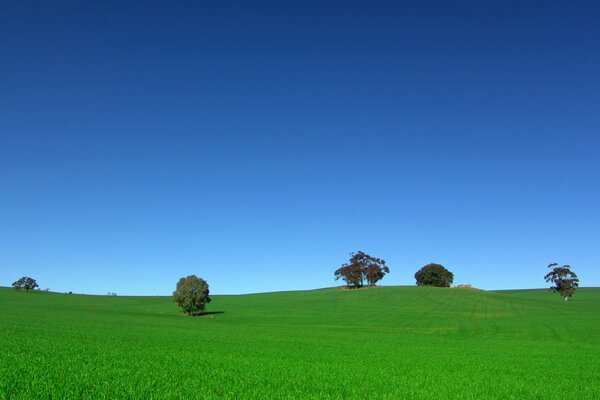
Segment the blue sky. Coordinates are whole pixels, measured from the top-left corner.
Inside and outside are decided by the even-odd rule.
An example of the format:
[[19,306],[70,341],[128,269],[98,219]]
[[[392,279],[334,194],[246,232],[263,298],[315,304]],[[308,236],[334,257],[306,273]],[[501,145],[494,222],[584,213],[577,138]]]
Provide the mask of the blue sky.
[[337,285],[332,273],[357,249],[385,259],[391,270],[383,285],[414,285],[414,272],[428,262],[439,262],[455,273],[455,281],[486,289],[544,287],[545,266],[552,262],[571,265],[584,286],[599,286],[600,200],[600,28],[598,3],[558,2],[204,2],[47,2],[8,1],[0,3],[0,285],[7,286],[23,275],[35,277],[43,288],[66,292],[170,295],[179,277],[194,273],[208,280],[212,293],[225,294],[316,288]]

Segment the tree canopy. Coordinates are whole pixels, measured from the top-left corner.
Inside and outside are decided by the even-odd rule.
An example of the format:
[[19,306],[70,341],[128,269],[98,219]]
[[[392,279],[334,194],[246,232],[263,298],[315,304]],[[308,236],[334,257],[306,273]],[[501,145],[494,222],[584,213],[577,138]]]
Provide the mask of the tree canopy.
[[36,289],[36,288],[40,286],[38,285],[35,279],[28,277],[23,277],[18,280],[14,282],[13,281],[12,287],[18,290],[23,289],[27,291]]
[[342,279],[346,282],[346,286],[350,288],[359,288],[364,286],[365,282],[370,286],[375,286],[377,282],[383,278],[389,272],[389,268],[385,264],[384,260],[369,255],[359,250],[356,254],[351,252],[349,262],[344,264],[334,272],[335,280]]
[[579,285],[579,280],[576,274],[571,270],[569,265],[564,265],[560,268],[557,263],[548,264],[548,268],[553,268],[550,272],[545,275],[546,282],[550,282],[554,285],[549,288],[553,291],[561,294],[566,302],[570,299]]
[[209,288],[208,284],[205,280],[194,275],[190,275],[178,281],[176,289],[173,293],[173,301],[179,305],[186,314],[190,316],[203,313],[205,309],[206,304],[210,302],[211,300],[209,296]]
[[453,280],[453,274],[440,264],[431,263],[426,265],[416,272],[415,275],[416,282],[418,286],[425,286],[448,287],[452,284]]

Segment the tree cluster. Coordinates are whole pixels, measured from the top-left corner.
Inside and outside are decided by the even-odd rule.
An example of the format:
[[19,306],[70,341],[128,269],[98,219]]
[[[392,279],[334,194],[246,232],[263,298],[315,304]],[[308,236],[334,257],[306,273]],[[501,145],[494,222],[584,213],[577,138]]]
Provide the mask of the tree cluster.
[[365,283],[369,286],[375,286],[377,282],[383,278],[389,272],[389,268],[385,264],[384,260],[369,255],[359,250],[356,254],[351,252],[349,262],[344,264],[334,272],[335,280],[342,279],[346,282],[347,287],[352,288],[358,288],[363,287]]
[[[390,271],[384,260],[369,255],[361,251],[350,254],[349,262],[344,264],[334,272],[335,280],[342,279],[345,281],[348,288],[360,288],[366,285],[370,286],[374,286]],[[449,287],[453,281],[453,274],[441,265],[432,263],[425,266],[415,273],[416,285],[423,286]]]

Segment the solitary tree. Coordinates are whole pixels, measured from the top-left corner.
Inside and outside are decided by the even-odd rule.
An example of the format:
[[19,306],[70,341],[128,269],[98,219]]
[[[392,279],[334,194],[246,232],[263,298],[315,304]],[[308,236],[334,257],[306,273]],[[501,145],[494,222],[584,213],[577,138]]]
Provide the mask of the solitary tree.
[[375,286],[377,282],[383,278],[389,272],[389,268],[385,265],[385,261],[381,259],[373,257],[359,250],[357,253],[351,253],[349,262],[344,264],[334,272],[335,279],[337,280],[341,278],[346,282],[347,287],[352,288],[359,288],[364,286],[365,282],[370,286]]
[[173,301],[177,302],[184,312],[189,316],[197,314],[202,314],[205,309],[206,304],[210,302],[211,300],[209,296],[209,287],[206,281],[194,275],[190,275],[178,281],[176,289],[173,293]]
[[439,264],[431,263],[426,265],[416,272],[415,275],[416,282],[418,286],[425,286],[448,287],[452,284],[453,280],[453,274],[441,265]]
[[548,264],[548,268],[553,268],[545,277],[546,282],[550,282],[554,285],[549,288],[555,292],[559,292],[566,302],[568,301],[579,285],[579,280],[576,274],[570,270],[570,265],[564,265],[560,268],[557,263]]
[[36,281],[36,280],[29,277],[23,277],[18,280],[14,282],[13,281],[12,287],[18,290],[23,289],[27,290],[25,291],[33,290],[39,286]]

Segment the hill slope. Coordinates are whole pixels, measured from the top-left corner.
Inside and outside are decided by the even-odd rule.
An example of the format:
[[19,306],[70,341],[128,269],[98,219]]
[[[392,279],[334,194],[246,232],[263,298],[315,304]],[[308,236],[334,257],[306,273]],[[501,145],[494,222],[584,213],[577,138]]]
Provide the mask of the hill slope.
[[183,317],[168,297],[107,297],[18,292],[7,289],[0,289],[0,398],[137,398],[141,399],[194,398],[489,398],[600,399],[600,289],[581,289],[568,304],[547,290],[493,292],[413,287],[383,287],[354,291],[330,289],[235,296],[214,296],[208,310],[211,314],[197,318]]

